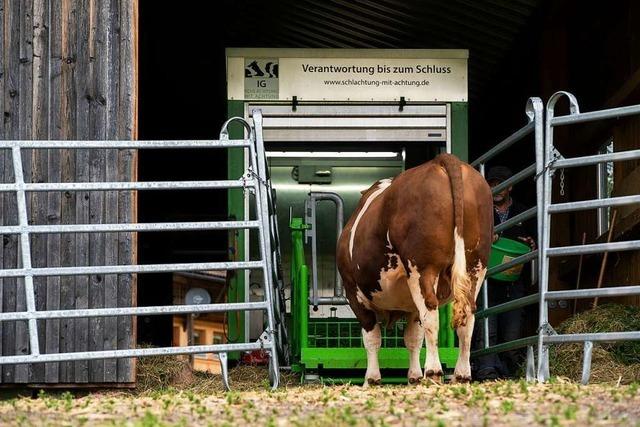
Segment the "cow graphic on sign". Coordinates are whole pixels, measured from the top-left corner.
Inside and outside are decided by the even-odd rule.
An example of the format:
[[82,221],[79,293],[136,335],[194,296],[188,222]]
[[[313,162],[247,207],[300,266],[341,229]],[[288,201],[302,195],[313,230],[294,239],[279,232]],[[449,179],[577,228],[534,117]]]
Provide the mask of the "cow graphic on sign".
[[245,86],[244,84],[245,99],[278,99],[279,91],[279,69],[277,59],[261,59],[245,58]]
[[269,61],[264,64],[264,72],[257,60],[253,60],[250,64],[245,67],[245,78],[260,77],[278,78],[278,66],[277,62]]

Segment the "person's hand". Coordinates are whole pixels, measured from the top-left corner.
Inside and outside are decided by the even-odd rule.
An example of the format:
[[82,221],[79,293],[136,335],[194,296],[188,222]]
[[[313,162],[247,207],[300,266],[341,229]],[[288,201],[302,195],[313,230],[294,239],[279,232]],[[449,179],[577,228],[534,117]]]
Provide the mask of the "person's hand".
[[533,238],[529,236],[525,237],[518,237],[518,239],[529,245],[532,250],[536,250],[536,244]]
[[496,233],[493,234],[493,239],[492,243],[494,243],[499,239],[499,235]]

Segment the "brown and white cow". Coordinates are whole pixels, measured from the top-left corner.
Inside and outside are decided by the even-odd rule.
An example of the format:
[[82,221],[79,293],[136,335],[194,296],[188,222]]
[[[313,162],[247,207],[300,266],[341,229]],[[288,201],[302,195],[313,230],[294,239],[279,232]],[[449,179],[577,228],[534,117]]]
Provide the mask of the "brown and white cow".
[[449,154],[442,154],[431,161],[406,171],[394,178],[379,181],[364,192],[359,204],[344,229],[338,242],[337,261],[349,303],[363,329],[363,338],[368,361],[364,385],[380,383],[381,377],[377,358],[381,343],[380,320],[388,325],[405,316],[407,320],[404,337],[410,360],[408,379],[411,384],[423,378],[419,358],[424,336],[427,350],[424,377],[441,382],[443,373],[438,353],[438,307],[453,299],[453,324],[459,339],[460,354],[455,369],[453,382],[470,382],[470,346],[474,323],[475,300],[484,277],[493,233],[493,215],[491,191],[485,180],[476,170]]

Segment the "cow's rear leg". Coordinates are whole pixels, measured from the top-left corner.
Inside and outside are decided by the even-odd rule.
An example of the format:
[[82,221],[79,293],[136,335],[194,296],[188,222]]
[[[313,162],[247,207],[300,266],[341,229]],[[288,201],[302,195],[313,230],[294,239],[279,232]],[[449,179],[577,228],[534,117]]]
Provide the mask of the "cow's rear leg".
[[381,382],[381,375],[379,367],[378,354],[381,344],[381,334],[380,325],[376,322],[371,330],[362,329],[363,339],[364,344],[367,354],[367,369],[365,375],[364,386],[366,387],[370,385],[379,385]]
[[420,366],[420,353],[424,339],[424,331],[419,320],[418,313],[412,313],[407,316],[407,325],[404,332],[404,339],[405,345],[409,353],[409,359],[408,382],[412,384],[418,383],[422,377],[422,370]]
[[[456,330],[458,338],[460,351],[454,372],[452,383],[467,383],[471,381],[470,354],[471,343],[475,320],[475,314],[467,315],[467,320],[465,324],[458,327]],[[474,298],[476,298],[483,283],[486,271],[486,268],[479,260],[475,267],[468,272],[473,286],[472,290]]]
[[443,375],[442,365],[439,359],[438,346],[439,317],[438,308],[438,301],[436,295],[436,288],[438,281],[438,272],[431,268],[427,268],[420,270],[409,261],[409,274],[408,283],[413,301],[418,310],[419,320],[425,334],[426,340],[426,357],[424,371],[424,379],[430,379],[441,384]]

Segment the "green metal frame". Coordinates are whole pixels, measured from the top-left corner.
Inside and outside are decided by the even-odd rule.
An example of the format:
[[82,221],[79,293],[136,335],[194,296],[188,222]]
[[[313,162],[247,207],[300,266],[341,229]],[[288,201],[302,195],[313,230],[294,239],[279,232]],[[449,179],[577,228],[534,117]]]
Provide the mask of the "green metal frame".
[[[354,374],[353,370],[366,369],[366,352],[362,345],[360,327],[355,319],[312,319],[309,315],[309,269],[305,262],[303,235],[307,226],[301,218],[292,218],[290,226],[292,242],[291,267],[291,310],[289,327],[291,343],[292,369],[297,372],[332,370],[344,370],[346,375]],[[403,323],[399,323],[391,331],[383,331],[383,346],[379,353],[379,362],[381,369],[408,369],[408,353],[403,343],[402,332]],[[466,162],[468,156],[468,103],[451,103],[451,152]],[[459,354],[454,332],[450,325],[451,305],[440,307],[439,350],[440,360],[445,368],[453,368]],[[244,155],[242,149],[229,149],[228,154],[228,178],[237,178],[244,173]],[[228,207],[229,216],[239,220],[244,220],[244,200],[242,190],[229,190]],[[245,301],[245,283],[243,274],[237,274],[229,280],[228,301]],[[228,340],[244,340],[244,315],[235,316],[232,312],[228,319]],[[240,260],[245,259],[244,230],[239,230],[236,236],[230,236],[231,255]],[[245,101],[228,101],[228,117],[245,115]],[[230,128],[230,138],[241,138],[243,130],[239,126]],[[362,382],[362,376],[351,378],[340,375],[340,381]],[[391,382],[405,381],[406,378],[389,377],[384,380]],[[239,359],[239,354],[229,354],[230,359]],[[426,355],[426,348],[421,353],[422,364]]]
[[[293,370],[302,373],[312,371],[343,369],[347,370],[366,369],[367,357],[362,342],[360,324],[354,319],[331,318],[327,319],[314,319],[309,317],[309,270],[305,262],[304,246],[303,242],[304,232],[309,226],[303,223],[303,219],[293,217],[290,224],[292,244],[291,278],[292,306],[292,350]],[[379,364],[382,369],[408,369],[408,350],[404,347],[403,332],[404,323],[398,322],[391,330],[383,330],[382,347],[379,353]],[[452,306],[448,304],[439,309],[439,356],[444,368],[455,366],[459,352],[455,345],[455,335],[451,325]],[[425,363],[426,349],[421,350],[421,362]]]

